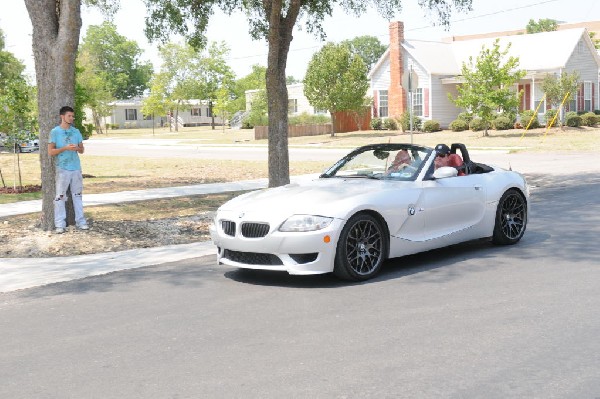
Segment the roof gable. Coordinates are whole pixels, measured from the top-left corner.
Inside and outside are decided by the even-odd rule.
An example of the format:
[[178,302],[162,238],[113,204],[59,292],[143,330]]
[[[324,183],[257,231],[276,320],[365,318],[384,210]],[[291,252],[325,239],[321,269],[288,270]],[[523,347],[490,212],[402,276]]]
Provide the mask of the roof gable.
[[[482,47],[491,48],[497,38],[502,52],[510,42],[512,44],[507,55],[519,57],[519,68],[523,70],[535,71],[554,70],[565,67],[582,36],[600,69],[600,57],[596,51],[585,28],[578,28],[532,34],[516,35],[473,39],[450,42],[443,42],[412,40],[405,40],[402,44],[403,49],[425,68],[428,73],[436,75],[460,75],[463,62],[468,64],[470,55],[474,59],[481,53]],[[369,77],[373,76],[375,71],[383,64],[383,60],[389,58],[389,47],[369,73]]]

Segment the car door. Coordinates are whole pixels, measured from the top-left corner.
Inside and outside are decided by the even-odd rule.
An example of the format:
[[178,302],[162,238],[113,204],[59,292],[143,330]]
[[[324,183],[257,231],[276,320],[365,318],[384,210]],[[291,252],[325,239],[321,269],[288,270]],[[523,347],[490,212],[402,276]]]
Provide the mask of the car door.
[[484,215],[486,193],[479,175],[467,175],[433,180],[424,182],[422,206],[421,210],[425,215],[424,235],[429,239],[434,239],[467,229],[476,225],[481,221]]

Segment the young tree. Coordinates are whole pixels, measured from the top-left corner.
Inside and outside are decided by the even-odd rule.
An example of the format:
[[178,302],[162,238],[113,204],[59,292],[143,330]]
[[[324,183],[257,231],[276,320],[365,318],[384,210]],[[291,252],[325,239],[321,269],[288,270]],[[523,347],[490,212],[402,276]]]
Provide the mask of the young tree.
[[372,67],[380,58],[388,47],[382,44],[376,36],[366,36],[360,36],[350,40],[346,40],[340,43],[343,44],[347,44],[353,53],[360,55],[370,71]]
[[498,38],[494,43],[492,48],[488,49],[483,46],[474,63],[472,57],[469,57],[469,64],[463,63],[461,73],[464,83],[457,85],[458,93],[456,99],[449,93],[448,98],[458,106],[473,113],[481,118],[484,123],[484,136],[488,136],[488,128],[498,111],[513,111],[518,109],[520,94],[516,94],[513,90],[514,85],[525,75],[524,71],[518,70],[519,59],[511,56],[507,58],[510,44],[501,53]]
[[[18,145],[24,141],[34,138],[33,132],[35,123],[32,110],[32,99],[34,91],[23,74],[25,67],[12,53],[4,50],[4,38],[2,30],[0,30],[0,132],[6,133],[5,147],[13,150],[14,154],[13,160],[15,175],[13,179],[13,187],[16,188],[17,172],[20,187],[22,186],[21,179],[21,172]],[[5,185],[3,177],[1,184]]]
[[33,28],[32,38],[38,96],[38,118],[40,133],[40,158],[42,186],[43,193],[41,226],[45,231],[54,228],[54,218],[53,203],[55,187],[55,167],[46,150],[50,131],[56,124],[58,120],[58,109],[64,105],[74,105],[75,85],[75,63],[81,27],[81,7],[82,1],[86,4],[99,6],[108,14],[114,13],[118,8],[118,0],[28,0],[24,0]]
[[[579,75],[577,71],[573,71],[572,73],[564,72],[558,77],[555,75],[548,75],[542,82],[541,86],[546,96],[546,99],[554,109],[558,109],[566,96],[566,102],[568,102],[570,98],[576,98],[578,87]],[[561,108],[561,114],[559,120],[561,127],[564,117],[564,108]]]
[[[352,53],[348,45],[328,43],[318,52],[314,54],[308,65],[304,83],[304,93],[311,105],[319,109],[327,109],[332,117],[332,125],[335,126],[335,112],[340,111],[351,111],[358,112],[364,105],[366,93],[369,86],[367,75],[368,70],[361,56]],[[333,128],[331,135],[335,133]]]
[[[335,5],[339,5],[345,10],[358,15],[364,12],[368,5],[373,4],[382,16],[391,16],[401,9],[401,0],[350,0],[334,1],[284,0],[262,1],[218,0],[195,1],[185,0],[144,0],[150,12],[146,20],[146,34],[151,39],[166,38],[172,33],[184,34],[191,44],[200,48],[206,40],[204,35],[211,15],[215,8],[230,14],[237,10],[242,11],[248,15],[251,36],[256,39],[266,39],[268,43],[267,70],[266,81],[269,116],[268,152],[269,186],[278,186],[289,183],[288,122],[288,97],[285,72],[293,31],[300,16],[304,17],[307,30],[323,38],[324,34],[321,24],[326,16],[331,16]],[[434,10],[443,24],[448,24],[453,6],[458,9],[469,9],[473,0],[432,0],[418,2],[425,8]]]
[[557,21],[552,19],[540,19],[536,22],[532,19],[530,19],[526,27],[527,34],[556,31],[558,27]]

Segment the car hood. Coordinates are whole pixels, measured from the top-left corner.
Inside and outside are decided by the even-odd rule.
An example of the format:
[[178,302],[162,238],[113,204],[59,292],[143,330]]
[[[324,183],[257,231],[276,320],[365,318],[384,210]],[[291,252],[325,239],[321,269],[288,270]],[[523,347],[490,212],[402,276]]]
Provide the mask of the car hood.
[[414,187],[415,182],[404,182],[355,178],[322,178],[307,182],[290,184],[281,187],[266,189],[244,194],[229,201],[219,208],[219,212],[227,212],[242,213],[248,216],[269,215],[269,219],[286,218],[293,214],[311,214],[345,219],[349,213],[353,213],[357,209],[375,206],[379,208],[386,199],[393,195],[390,191],[396,192],[403,187],[407,188]]

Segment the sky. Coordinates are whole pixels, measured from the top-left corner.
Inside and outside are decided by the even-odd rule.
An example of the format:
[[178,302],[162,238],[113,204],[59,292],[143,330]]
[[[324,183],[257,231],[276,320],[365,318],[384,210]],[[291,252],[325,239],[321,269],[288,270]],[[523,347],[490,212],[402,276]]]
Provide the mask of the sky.
[[[569,23],[600,20],[600,0],[473,0],[472,11],[464,13],[453,12],[449,30],[436,25],[437,19],[418,6],[418,2],[414,0],[403,0],[403,9],[388,19],[381,16],[372,8],[365,14],[358,17],[347,14],[342,9],[336,9],[331,17],[327,18],[323,24],[327,39],[323,41],[304,31],[296,29],[288,57],[286,75],[302,80],[311,57],[327,42],[336,42],[364,35],[376,36],[384,45],[389,44],[388,27],[390,21],[404,21],[405,39],[438,41],[445,37],[525,28],[530,18],[536,20],[547,18]],[[252,40],[248,32],[248,24],[244,15],[239,13],[229,16],[217,11],[210,20],[207,35],[209,41],[224,41],[230,49],[229,63],[238,78],[247,75],[254,64],[267,65],[267,42]],[[34,76],[34,64],[31,46],[31,23],[23,0],[0,0],[0,27],[6,36],[6,49],[26,64],[27,75]],[[113,18],[120,34],[131,40],[135,40],[144,51],[142,59],[152,61],[156,71],[161,67],[157,49],[159,43],[149,43],[143,34],[146,12],[143,0],[121,0],[121,9]],[[88,26],[102,23],[104,17],[96,10],[84,7],[82,11],[83,26],[81,32],[82,39]]]

